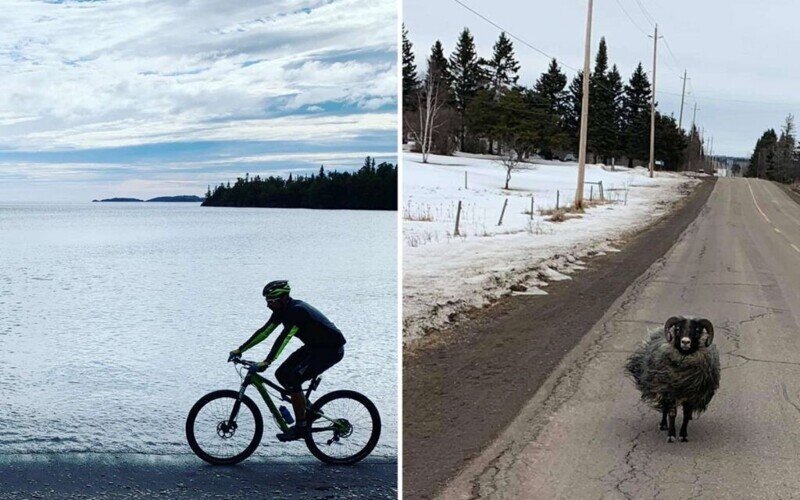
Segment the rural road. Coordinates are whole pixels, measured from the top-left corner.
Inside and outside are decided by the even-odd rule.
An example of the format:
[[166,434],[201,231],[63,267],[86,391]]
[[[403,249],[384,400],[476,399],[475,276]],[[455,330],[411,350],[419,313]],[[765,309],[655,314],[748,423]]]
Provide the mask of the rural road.
[[[450,482],[440,496],[450,498],[797,498],[800,493],[800,254],[800,207],[782,188],[763,180],[720,178],[697,219],[686,230],[673,247],[625,291],[550,376],[507,429]],[[660,328],[668,317],[678,314],[703,316],[713,321],[722,367],[721,388],[705,413],[689,424],[689,443],[667,443],[665,433],[658,430],[659,414],[640,403],[637,391],[623,373],[623,362],[651,328]]]

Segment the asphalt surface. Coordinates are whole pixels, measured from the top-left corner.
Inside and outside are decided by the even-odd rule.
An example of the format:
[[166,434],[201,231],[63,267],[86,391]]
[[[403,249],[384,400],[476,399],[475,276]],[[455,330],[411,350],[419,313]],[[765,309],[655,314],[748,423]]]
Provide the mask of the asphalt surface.
[[620,295],[660,257],[666,253],[684,230],[699,214],[714,186],[713,180],[703,183],[672,212],[626,242],[620,252],[594,257],[585,262],[586,269],[574,274],[573,280],[549,283],[546,296],[516,296],[502,300],[492,307],[440,334],[446,340],[404,357],[403,388],[403,489],[405,498],[432,498],[452,478],[499,437],[546,381],[562,360],[586,335]]
[[0,499],[42,498],[71,499],[101,498],[106,499],[149,498],[180,499],[230,498],[319,499],[362,498],[368,499],[397,498],[397,460],[367,459],[360,463],[349,467],[328,466],[311,458],[291,461],[248,460],[232,467],[212,467],[193,457],[92,454],[88,455],[70,454],[48,455],[0,455]]
[[[552,374],[509,427],[445,489],[443,496],[452,498],[800,498],[800,230],[800,207],[782,188],[762,180],[720,179],[702,212],[668,253],[632,284]],[[631,381],[623,376],[623,363],[650,327],[660,328],[667,318],[676,314],[703,316],[713,321],[722,364],[721,388],[705,413],[689,424],[689,443],[667,443],[665,433],[658,430],[659,414],[641,403]]]

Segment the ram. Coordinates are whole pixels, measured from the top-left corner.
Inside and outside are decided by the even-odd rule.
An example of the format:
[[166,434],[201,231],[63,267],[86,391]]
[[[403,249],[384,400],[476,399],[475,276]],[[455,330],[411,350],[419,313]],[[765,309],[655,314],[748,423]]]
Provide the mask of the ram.
[[717,348],[713,345],[714,329],[710,320],[689,317],[675,316],[668,319],[663,329],[651,332],[649,338],[628,358],[625,368],[634,381],[643,401],[662,412],[660,430],[668,430],[668,442],[675,442],[675,423],[678,405],[683,408],[683,420],[680,432],[680,441],[688,441],[687,429],[688,421],[695,415],[705,411],[719,386],[720,378],[720,363]]

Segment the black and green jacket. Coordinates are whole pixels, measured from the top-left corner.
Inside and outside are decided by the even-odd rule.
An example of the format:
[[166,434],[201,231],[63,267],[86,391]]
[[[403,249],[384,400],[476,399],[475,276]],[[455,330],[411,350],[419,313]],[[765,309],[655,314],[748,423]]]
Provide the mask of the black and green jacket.
[[281,353],[292,338],[296,337],[306,345],[324,347],[342,347],[346,342],[342,333],[332,322],[319,311],[305,302],[292,298],[283,311],[273,313],[265,325],[259,329],[243,344],[239,348],[242,353],[265,340],[281,323],[284,328],[273,345],[265,361],[272,363]]

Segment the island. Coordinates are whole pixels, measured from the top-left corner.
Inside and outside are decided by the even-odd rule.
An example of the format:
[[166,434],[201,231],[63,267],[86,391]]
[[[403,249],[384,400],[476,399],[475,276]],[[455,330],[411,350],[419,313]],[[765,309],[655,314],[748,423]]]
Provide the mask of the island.
[[105,199],[99,200],[96,199],[91,201],[95,202],[141,202],[145,201],[140,199],[134,198],[116,197],[114,198]]
[[303,175],[295,175],[289,174],[288,178],[277,176],[263,177],[246,174],[244,178],[239,177],[233,185],[229,182],[218,186],[212,191],[210,187],[202,206],[327,209],[368,210],[397,210],[397,166],[385,162],[376,166],[375,159],[368,156],[361,168],[355,171],[329,172],[322,165],[317,174]]

